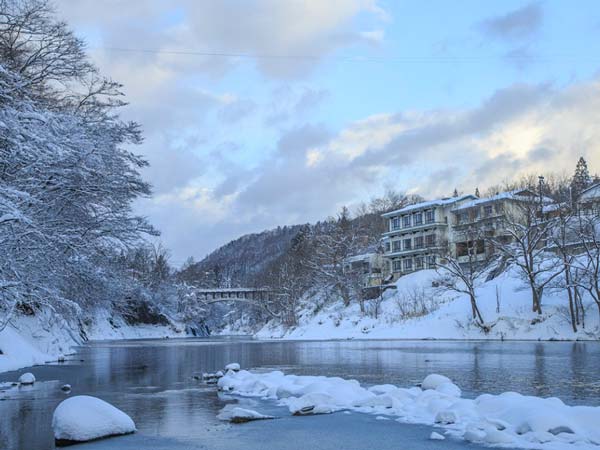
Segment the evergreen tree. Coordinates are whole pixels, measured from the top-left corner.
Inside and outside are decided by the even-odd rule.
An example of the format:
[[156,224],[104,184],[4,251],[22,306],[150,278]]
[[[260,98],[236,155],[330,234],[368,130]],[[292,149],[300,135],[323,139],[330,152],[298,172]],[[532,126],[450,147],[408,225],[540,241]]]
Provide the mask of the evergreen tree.
[[587,165],[587,163],[583,157],[580,157],[577,163],[575,171],[571,181],[571,190],[572,196],[574,200],[578,198],[582,191],[588,187],[592,182]]
[[476,187],[475,192],[475,196],[479,198],[480,196],[480,192],[478,188],[479,187]]
[[455,188],[453,192],[453,197],[458,197],[459,195],[457,189]]

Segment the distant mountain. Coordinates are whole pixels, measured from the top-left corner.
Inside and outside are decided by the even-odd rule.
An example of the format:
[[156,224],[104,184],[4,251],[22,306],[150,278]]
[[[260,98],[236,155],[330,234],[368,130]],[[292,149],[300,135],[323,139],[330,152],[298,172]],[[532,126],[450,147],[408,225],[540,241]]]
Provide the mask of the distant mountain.
[[258,233],[247,234],[228,243],[215,250],[202,260],[182,270],[180,274],[181,278],[206,287],[227,286],[237,287],[242,286],[253,286],[256,278],[269,264],[282,255],[290,248],[291,242],[304,225],[293,225],[280,227]]

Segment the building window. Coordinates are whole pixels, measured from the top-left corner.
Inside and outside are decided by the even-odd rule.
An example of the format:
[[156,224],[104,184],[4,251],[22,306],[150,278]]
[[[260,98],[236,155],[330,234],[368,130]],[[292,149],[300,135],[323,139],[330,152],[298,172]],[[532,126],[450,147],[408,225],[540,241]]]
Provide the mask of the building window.
[[434,247],[436,244],[436,238],[435,234],[430,234],[425,236],[425,243],[426,247]]
[[393,268],[393,272],[401,272],[401,260],[400,260],[396,259],[398,260],[393,260],[392,264]]
[[410,227],[411,225],[411,219],[410,215],[405,215],[407,216],[403,216],[403,227]]
[[394,217],[391,221],[391,229],[393,230],[397,230],[401,228],[401,222],[399,217]]
[[415,270],[419,270],[423,269],[424,264],[423,257],[419,256],[414,258],[415,268]]
[[385,241],[385,252],[388,252],[388,254],[391,250],[391,244],[388,240],[386,243]]
[[415,249],[420,249],[424,248],[424,240],[423,236],[418,236],[416,237],[415,238]]
[[406,271],[411,271],[413,267],[413,263],[412,258],[407,258],[403,260],[403,270]]
[[394,252],[402,251],[401,250],[401,242],[400,240],[396,240],[392,242],[392,248]]
[[435,214],[434,210],[429,210],[425,211],[425,222],[428,224],[434,223],[435,219]]
[[423,223],[423,216],[422,212],[420,212],[414,214],[414,218],[413,222],[414,226],[422,225]]
[[460,212],[457,217],[457,220],[459,224],[468,222],[468,213],[464,212]]
[[485,217],[489,217],[492,216],[493,212],[493,208],[492,205],[487,205],[485,206],[484,207],[484,215]]
[[406,250],[411,250],[412,248],[412,240],[409,238],[403,240],[403,249]]
[[427,260],[428,268],[433,269],[437,268],[436,267],[436,256],[434,255],[429,255],[428,257],[427,255]]

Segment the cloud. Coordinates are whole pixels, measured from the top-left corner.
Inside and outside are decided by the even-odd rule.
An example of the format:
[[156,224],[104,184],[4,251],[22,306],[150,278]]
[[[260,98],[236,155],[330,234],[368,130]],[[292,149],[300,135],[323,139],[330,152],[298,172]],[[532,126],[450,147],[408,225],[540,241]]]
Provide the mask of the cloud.
[[540,29],[543,21],[543,10],[540,2],[534,2],[505,14],[487,19],[480,23],[480,29],[489,36],[504,39],[520,39],[532,36]]

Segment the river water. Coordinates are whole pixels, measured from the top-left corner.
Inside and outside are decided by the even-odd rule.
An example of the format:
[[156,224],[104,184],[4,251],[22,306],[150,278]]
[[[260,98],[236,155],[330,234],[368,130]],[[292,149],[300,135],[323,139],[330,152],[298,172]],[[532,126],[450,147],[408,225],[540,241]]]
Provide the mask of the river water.
[[[404,386],[414,385],[430,373],[440,373],[448,376],[462,388],[464,397],[473,397],[481,393],[498,393],[512,391],[541,396],[557,396],[569,404],[600,405],[600,342],[479,342],[437,341],[283,341],[269,342],[238,338],[212,338],[208,339],[178,339],[101,342],[86,345],[66,363],[30,368],[39,381],[32,387],[10,388],[0,394],[0,450],[41,450],[54,448],[51,426],[52,411],[67,395],[59,389],[65,382],[72,385],[71,395],[85,394],[100,397],[128,413],[136,423],[139,433],[71,447],[75,449],[168,449],[172,450],[287,449],[381,450],[392,449],[473,449],[479,447],[459,441],[429,442],[430,427],[376,420],[374,416],[356,413],[309,417],[293,417],[273,402],[241,398],[242,405],[277,416],[278,420],[232,425],[217,421],[216,416],[223,405],[236,400],[218,395],[214,387],[204,385],[192,375],[221,369],[228,362],[239,362],[243,368],[276,369],[295,374],[337,376],[356,379],[365,384],[389,383]],[[16,380],[22,371],[0,374],[0,382]]]

